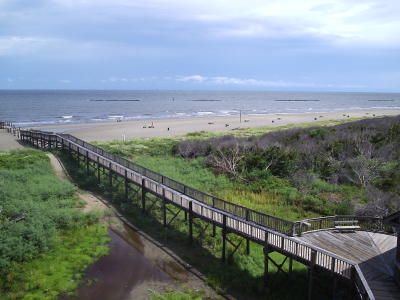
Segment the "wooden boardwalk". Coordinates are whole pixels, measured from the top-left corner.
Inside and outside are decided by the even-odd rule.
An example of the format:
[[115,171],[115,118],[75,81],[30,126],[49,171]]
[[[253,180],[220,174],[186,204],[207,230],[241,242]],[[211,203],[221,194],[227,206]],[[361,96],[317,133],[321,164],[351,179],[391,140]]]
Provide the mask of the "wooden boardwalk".
[[337,255],[357,263],[376,299],[382,299],[389,300],[400,299],[400,289],[394,280],[394,273],[395,259],[397,240],[395,236],[385,234],[361,231],[347,232],[340,233],[332,230],[321,231],[306,233],[299,239],[305,242],[334,253]]
[[[113,176],[123,178],[125,182],[126,200],[129,201],[127,192],[130,183],[141,188],[141,199],[143,211],[146,207],[146,193],[153,194],[163,202],[164,225],[167,226],[167,205],[173,205],[189,215],[188,222],[190,239],[194,239],[192,228],[194,219],[198,218],[215,226],[222,228],[222,260],[225,260],[226,250],[226,243],[228,234],[235,234],[244,238],[247,242],[252,241],[264,246],[265,260],[265,277],[267,282],[269,260],[273,261],[268,255],[275,250],[289,258],[290,268],[292,259],[302,263],[309,267],[309,299],[312,297],[312,275],[315,270],[320,270],[329,272],[337,277],[347,281],[353,286],[351,295],[355,298],[368,299],[380,299],[380,292],[375,295],[361,269],[362,263],[347,257],[343,254],[353,252],[354,243],[349,240],[342,243],[343,249],[339,247],[324,247],[323,243],[318,243],[318,238],[311,240],[312,233],[305,233],[304,224],[312,227],[307,231],[314,230],[329,229],[334,219],[355,219],[356,216],[332,217],[309,220],[305,222],[292,222],[271,216],[237,205],[230,203],[184,185],[169,178],[142,167],[70,135],[28,130],[17,130],[17,134],[22,141],[30,144],[35,147],[48,149],[57,148],[66,151],[80,160],[85,161],[87,172],[91,168],[97,171],[99,181],[101,169],[108,171],[111,185]],[[384,231],[388,229],[383,226],[381,218],[359,218],[361,229],[368,231]],[[366,251],[367,255],[374,259],[373,253]],[[390,253],[391,242],[387,239],[388,247]],[[374,273],[372,268],[364,270]],[[12,132],[12,128],[5,126]],[[374,288],[373,281],[369,280]]]

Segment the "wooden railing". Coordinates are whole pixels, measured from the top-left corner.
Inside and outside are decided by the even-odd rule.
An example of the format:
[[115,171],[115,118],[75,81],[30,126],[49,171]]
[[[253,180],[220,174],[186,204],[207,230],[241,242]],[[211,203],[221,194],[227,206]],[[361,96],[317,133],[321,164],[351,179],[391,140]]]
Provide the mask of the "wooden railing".
[[12,122],[4,121],[0,121],[0,129],[6,129],[8,133],[10,133],[18,137],[19,137],[19,134],[20,128],[15,126]]
[[158,173],[130,161],[119,156],[110,153],[96,146],[68,134],[60,134],[59,136],[72,141],[81,146],[116,162],[121,165],[146,176],[155,181],[173,189],[181,193],[208,205],[214,208],[220,209],[238,217],[272,229],[279,232],[284,233],[291,236],[293,233],[295,223],[291,221],[286,220],[270,215],[259,212],[248,208],[216,197],[207,193],[198,190]]
[[361,226],[359,230],[377,232],[381,232],[392,233],[392,228],[383,222],[383,219],[379,217],[364,216],[348,215],[337,215],[331,216],[312,218],[295,222],[294,235],[301,235],[304,233],[315,231],[335,229],[335,222],[344,221],[356,221],[358,226]]
[[[48,132],[27,130],[20,130],[21,139],[35,144],[39,147],[55,145],[84,156],[89,159],[134,183],[162,199],[177,206],[195,216],[224,228],[228,231],[249,239],[270,249],[293,257],[297,260],[307,265],[323,269],[348,279],[353,283],[358,293],[362,299],[375,299],[358,265],[333,253],[304,242],[291,235],[303,233],[302,226],[307,222],[311,230],[318,230],[331,228],[336,217],[342,220],[355,216],[339,216],[309,219],[299,222],[293,222],[260,213],[242,206],[236,205],[197,190],[113,154],[107,152],[100,148],[68,134],[57,134]],[[383,227],[375,227],[378,222],[375,218],[365,218],[364,230],[379,228]]]

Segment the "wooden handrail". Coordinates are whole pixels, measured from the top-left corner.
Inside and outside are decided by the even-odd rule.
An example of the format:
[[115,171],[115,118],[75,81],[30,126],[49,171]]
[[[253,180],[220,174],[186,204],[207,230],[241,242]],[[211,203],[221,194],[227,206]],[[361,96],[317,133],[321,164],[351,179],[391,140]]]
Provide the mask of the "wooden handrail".
[[300,235],[304,233],[322,230],[335,229],[335,222],[340,221],[357,221],[360,228],[359,230],[376,232],[393,233],[392,228],[384,223],[382,218],[378,217],[367,216],[345,215],[336,215],[330,216],[305,219],[296,222],[294,235]]

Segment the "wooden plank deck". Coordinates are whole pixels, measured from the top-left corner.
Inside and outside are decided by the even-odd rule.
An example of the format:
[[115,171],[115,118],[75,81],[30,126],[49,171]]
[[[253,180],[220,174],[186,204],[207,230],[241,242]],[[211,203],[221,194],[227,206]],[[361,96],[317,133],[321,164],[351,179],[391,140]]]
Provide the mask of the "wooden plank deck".
[[400,299],[400,287],[395,283],[394,278],[395,254],[396,252],[397,238],[391,235],[370,232],[358,231],[343,233],[331,230],[306,233],[298,239],[336,254],[342,257],[357,263],[376,299],[389,300]]

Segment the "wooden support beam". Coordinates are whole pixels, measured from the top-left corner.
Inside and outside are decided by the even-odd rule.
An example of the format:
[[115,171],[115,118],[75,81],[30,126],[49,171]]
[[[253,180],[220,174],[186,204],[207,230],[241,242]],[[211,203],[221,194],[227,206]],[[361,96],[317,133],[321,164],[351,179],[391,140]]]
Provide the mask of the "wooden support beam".
[[89,174],[89,153],[90,152],[86,151],[86,173]]
[[111,190],[113,185],[112,174],[112,165],[110,161],[109,166],[109,184]]
[[192,201],[190,201],[189,204],[189,240],[191,244],[193,241],[193,216],[192,205]]
[[101,178],[100,173],[100,169],[99,156],[97,156],[97,179],[100,184]]
[[246,255],[250,255],[250,240],[248,239],[246,239]]
[[167,225],[167,218],[166,201],[165,194],[165,190],[163,187],[162,194],[162,199],[163,203],[162,201],[163,213],[163,226],[166,227]]
[[221,258],[222,262],[225,262],[226,258],[226,236],[227,232],[226,227],[226,216],[224,213],[223,218],[222,235],[222,254]]
[[146,179],[142,178],[142,186],[141,184],[142,191],[141,195],[142,209],[143,214],[146,210],[146,195],[145,180]]
[[292,274],[293,268],[293,258],[291,257],[289,257],[289,273]]
[[308,282],[309,280],[308,287],[308,300],[312,300],[313,290],[313,281],[314,273],[313,275],[315,265],[316,263],[317,252],[315,250],[311,250],[311,260],[310,264],[308,268]]
[[125,201],[128,202],[129,198],[128,200],[129,194],[128,196],[129,192],[129,185],[127,173],[127,171],[125,168],[124,177],[124,183],[125,197]]
[[212,236],[215,237],[216,235],[216,225],[214,222],[212,225]]
[[337,281],[337,276],[336,278],[335,274],[333,274],[333,279],[332,277],[333,282],[332,287],[332,300],[338,299],[336,297]]
[[268,237],[268,232],[265,232],[265,243],[263,251],[264,253],[264,287],[268,287],[269,279],[268,281],[269,265],[269,254]]
[[166,211],[167,209],[173,216],[170,220],[166,225],[167,226],[169,226],[179,214],[181,210],[179,210],[175,213],[166,207]]

